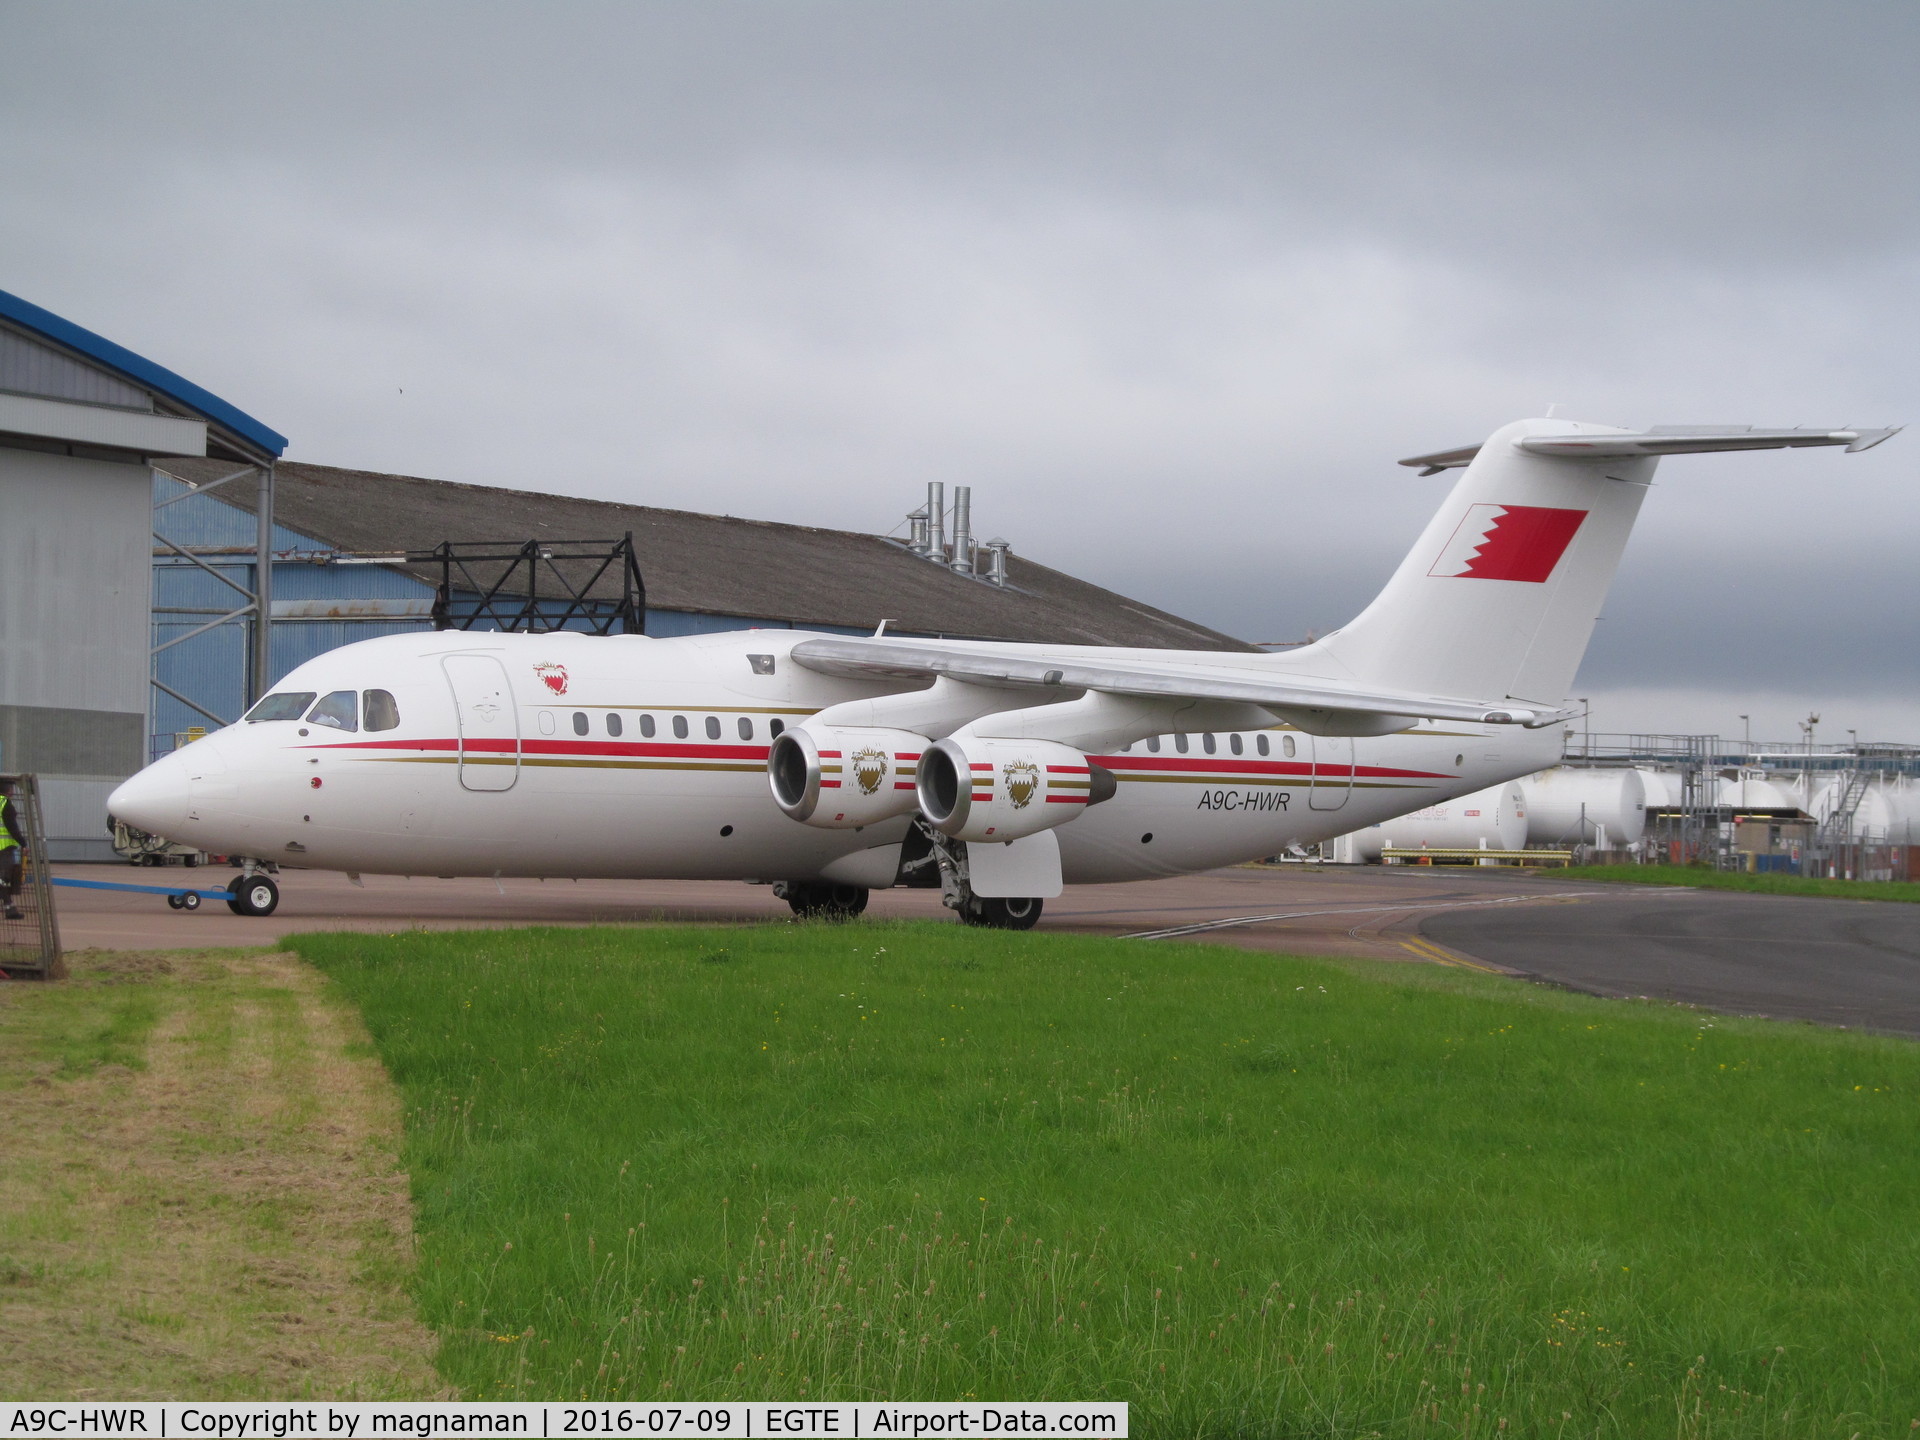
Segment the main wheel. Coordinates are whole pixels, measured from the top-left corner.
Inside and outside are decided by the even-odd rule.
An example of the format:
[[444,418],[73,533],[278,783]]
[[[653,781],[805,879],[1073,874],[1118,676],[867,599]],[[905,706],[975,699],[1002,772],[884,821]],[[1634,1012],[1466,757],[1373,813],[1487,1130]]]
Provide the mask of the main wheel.
[[867,888],[828,882],[794,882],[787,887],[786,899],[796,918],[844,920],[860,915],[867,907],[871,895]]
[[264,875],[256,875],[251,878],[238,877],[228,886],[232,896],[227,903],[235,915],[262,917],[271,915],[277,906],[279,898],[278,888],[272,880]]
[[965,923],[973,926],[1021,931],[1033,928],[1042,914],[1043,902],[1040,898],[1023,897],[991,898],[975,896],[959,910],[959,918]]

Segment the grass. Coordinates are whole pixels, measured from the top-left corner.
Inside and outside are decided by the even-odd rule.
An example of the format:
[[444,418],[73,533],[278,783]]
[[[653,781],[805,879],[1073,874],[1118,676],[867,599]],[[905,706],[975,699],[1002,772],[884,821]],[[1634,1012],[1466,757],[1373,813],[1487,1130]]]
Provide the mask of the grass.
[[445,1391],[429,1362],[430,1340],[405,1296],[407,1212],[394,1158],[399,1138],[398,1107],[376,1066],[348,1050],[365,1043],[351,1016],[321,1002],[319,977],[282,953],[207,952],[157,955],[78,953],[67,982],[0,984],[0,1337],[0,1398],[411,1398]]
[[355,1002],[401,1095],[422,1259],[412,1283],[446,1378],[470,1398],[1116,1398],[1131,1401],[1136,1435],[1905,1437],[1920,1408],[1920,1153],[1913,1126],[1920,1048],[1899,1041],[1560,994],[1463,972],[939,926],[857,925],[304,936],[288,940]]
[[1770,894],[1920,903],[1920,882],[1894,881],[1859,881],[1736,872],[1724,872],[1686,866],[1640,865],[1599,865],[1551,870],[1551,877],[1730,890]]

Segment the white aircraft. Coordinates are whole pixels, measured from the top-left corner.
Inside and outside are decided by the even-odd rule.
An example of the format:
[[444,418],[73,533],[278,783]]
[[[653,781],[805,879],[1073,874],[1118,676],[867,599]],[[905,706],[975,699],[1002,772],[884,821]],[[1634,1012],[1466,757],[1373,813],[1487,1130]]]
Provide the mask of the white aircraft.
[[1506,425],[1481,445],[1402,461],[1428,474],[1464,466],[1464,474],[1383,591],[1355,621],[1313,644],[1274,655],[1064,646],[757,630],[676,638],[446,631],[391,636],[344,646],[297,668],[240,721],[163,758],[117,788],[109,802],[114,817],[169,839],[244,859],[229,904],[241,915],[272,912],[279,866],[429,875],[736,879],[771,883],[797,914],[857,914],[874,887],[929,886],[968,924],[1027,929],[1064,884],[1153,879],[1275,854],[1544,768],[1560,756],[1564,701],[1660,455],[1820,445],[1867,449],[1895,431],[1663,427],[1644,432],[1537,418]]

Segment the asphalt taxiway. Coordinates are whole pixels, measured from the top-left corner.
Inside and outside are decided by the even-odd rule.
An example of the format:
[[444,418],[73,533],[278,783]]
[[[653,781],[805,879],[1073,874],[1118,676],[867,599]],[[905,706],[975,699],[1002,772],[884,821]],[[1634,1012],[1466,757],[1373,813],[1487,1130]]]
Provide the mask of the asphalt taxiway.
[[[1665,887],[1597,884],[1491,867],[1235,867],[1156,883],[1073,887],[1046,907],[1042,930],[1232,944],[1246,949],[1450,964],[1535,979],[1605,996],[1642,996],[1749,1014],[1920,1035],[1920,905],[1794,898]],[[270,944],[285,934],[318,930],[394,931],[532,925],[764,922],[788,918],[788,908],[764,886],[692,881],[559,881],[366,877],[361,886],[334,872],[288,871],[280,877],[282,903],[271,918],[237,917],[215,900],[193,912],[171,911],[159,895],[61,887],[56,894],[66,949],[144,950]],[[221,887],[229,870],[75,865],[55,867],[60,876],[98,881]],[[874,917],[942,919],[937,892],[897,890],[875,894],[868,913]]]

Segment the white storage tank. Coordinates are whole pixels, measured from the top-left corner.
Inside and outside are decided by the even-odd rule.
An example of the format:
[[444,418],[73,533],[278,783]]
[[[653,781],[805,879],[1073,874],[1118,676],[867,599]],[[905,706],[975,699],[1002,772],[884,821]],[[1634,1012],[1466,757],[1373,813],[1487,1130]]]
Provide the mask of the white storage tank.
[[[1903,801],[1910,805],[1912,791],[1904,794],[1882,782],[1869,784],[1854,810],[1848,829],[1848,841],[1860,842],[1906,843],[1905,836],[1911,824],[1911,811],[1899,808]],[[1809,809],[1815,819],[1824,825],[1832,819],[1841,795],[1845,777],[1836,776],[1821,783],[1817,782],[1813,800]]]
[[1889,775],[1877,782],[1875,787],[1885,802],[1888,812],[1888,841],[1894,844],[1920,844],[1920,779],[1910,775]]
[[1644,792],[1644,806],[1647,813],[1680,807],[1684,798],[1684,778],[1680,772],[1641,767],[1637,767],[1635,772],[1641,776]]
[[1524,847],[1528,823],[1526,801],[1518,783],[1509,781],[1401,816],[1343,837],[1349,844],[1338,847],[1354,861],[1371,863],[1380,860],[1383,848],[1398,848],[1519,850]]
[[1759,769],[1745,769],[1735,778],[1719,780],[1715,805],[1739,811],[1770,811],[1797,810],[1802,808],[1800,795],[1787,785],[1779,783]]
[[1633,768],[1590,769],[1558,767],[1521,780],[1527,813],[1529,844],[1571,846],[1579,843],[1609,848],[1630,845],[1642,839],[1646,823],[1647,787],[1641,772]]

